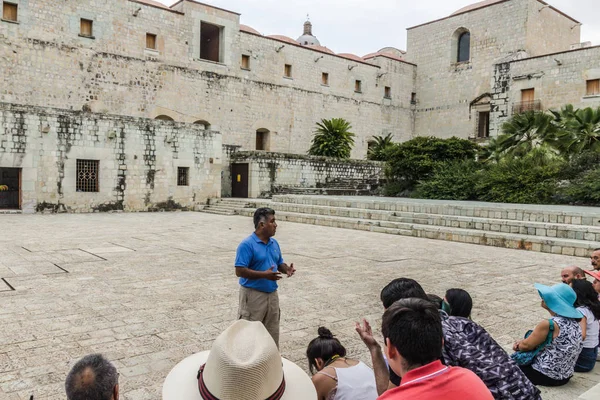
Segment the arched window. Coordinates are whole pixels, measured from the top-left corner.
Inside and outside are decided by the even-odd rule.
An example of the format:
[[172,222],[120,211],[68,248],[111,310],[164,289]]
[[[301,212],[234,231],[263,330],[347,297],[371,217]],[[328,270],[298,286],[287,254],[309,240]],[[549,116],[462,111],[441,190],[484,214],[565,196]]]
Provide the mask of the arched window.
[[211,126],[209,122],[205,120],[197,120],[192,124],[201,125],[203,126],[205,130],[209,130]]
[[256,131],[256,150],[267,151],[271,150],[270,149],[270,140],[269,135],[270,131],[267,129],[261,128]]
[[464,62],[469,61],[470,57],[470,32],[466,31],[466,32],[461,33],[458,39],[457,62]]
[[154,118],[157,120],[168,121],[174,121],[174,119],[169,116],[165,115],[160,115]]

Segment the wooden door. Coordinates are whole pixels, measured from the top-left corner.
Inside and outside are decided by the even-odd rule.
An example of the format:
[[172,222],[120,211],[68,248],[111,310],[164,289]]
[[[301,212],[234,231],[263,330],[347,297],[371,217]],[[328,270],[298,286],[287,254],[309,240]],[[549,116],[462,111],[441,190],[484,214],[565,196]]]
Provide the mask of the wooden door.
[[523,89],[521,92],[521,101],[524,103],[529,103],[534,101],[535,92],[534,88],[529,88],[531,89]]
[[248,164],[231,164],[232,184],[232,197],[237,198],[248,198],[248,182],[249,184]]

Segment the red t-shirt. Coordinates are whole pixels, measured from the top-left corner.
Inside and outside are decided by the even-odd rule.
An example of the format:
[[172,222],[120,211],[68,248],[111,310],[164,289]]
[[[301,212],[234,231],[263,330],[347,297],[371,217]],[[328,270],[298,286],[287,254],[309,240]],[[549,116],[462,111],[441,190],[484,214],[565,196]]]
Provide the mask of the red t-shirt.
[[403,399],[418,400],[440,399],[449,400],[493,400],[493,396],[479,377],[469,370],[458,367],[449,367],[444,365],[438,360],[410,371],[402,377],[401,385],[396,388],[388,390],[379,397],[378,400],[399,400]]

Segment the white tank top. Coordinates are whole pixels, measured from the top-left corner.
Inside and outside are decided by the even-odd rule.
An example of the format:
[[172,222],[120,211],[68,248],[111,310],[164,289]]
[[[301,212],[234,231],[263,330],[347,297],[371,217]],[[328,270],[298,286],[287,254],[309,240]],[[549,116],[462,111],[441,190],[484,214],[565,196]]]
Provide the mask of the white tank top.
[[373,370],[361,361],[357,365],[347,368],[334,368],[337,376],[337,389],[334,400],[375,400],[378,396],[376,388],[375,376]]

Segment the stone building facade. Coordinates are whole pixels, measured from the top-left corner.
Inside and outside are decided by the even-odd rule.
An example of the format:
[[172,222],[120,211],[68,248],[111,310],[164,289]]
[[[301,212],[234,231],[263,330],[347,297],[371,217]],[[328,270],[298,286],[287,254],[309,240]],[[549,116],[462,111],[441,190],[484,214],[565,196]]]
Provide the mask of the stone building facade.
[[[580,23],[541,0],[488,0],[473,4],[444,18],[409,28],[406,52],[390,47],[362,57],[351,54],[336,54],[317,40],[308,21],[298,40],[278,35],[266,36],[240,23],[240,14],[191,0],[181,0],[169,8],[153,0],[1,0],[3,13],[0,22],[0,93],[1,113],[0,178],[19,183],[20,206],[34,210],[33,203],[61,204],[74,210],[91,210],[110,203],[129,210],[143,210],[168,200],[189,208],[219,194],[214,180],[232,179],[227,164],[232,149],[304,154],[309,147],[315,123],[324,118],[340,117],[349,120],[358,138],[351,157],[364,159],[370,137],[391,133],[397,142],[421,135],[456,136],[484,141],[497,134],[501,123],[523,107],[545,109],[571,103],[577,106],[600,104],[595,82],[600,76],[598,64],[599,48],[580,44]],[[50,122],[47,135],[15,127],[15,110],[31,119],[26,126],[44,127],[39,115],[54,115],[54,120],[80,118],[84,131],[78,146],[99,162],[103,176],[96,197],[80,196],[71,177],[59,189],[63,162],[68,170],[79,155],[63,153],[58,122]],[[156,149],[165,188],[149,190],[142,178],[151,168],[140,164],[145,134],[138,126],[151,126]],[[177,188],[178,159],[194,160],[189,178],[196,189]],[[119,163],[117,140],[106,135],[123,125],[129,151],[122,154],[126,163]],[[186,144],[175,151],[164,143],[174,129]],[[51,141],[57,148],[41,155],[39,146]],[[86,125],[102,130],[93,138]],[[127,182],[125,194],[117,190],[124,178]],[[207,150],[198,165],[198,148]],[[18,180],[13,169],[22,168]],[[97,126],[89,121],[105,121]]]

